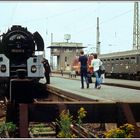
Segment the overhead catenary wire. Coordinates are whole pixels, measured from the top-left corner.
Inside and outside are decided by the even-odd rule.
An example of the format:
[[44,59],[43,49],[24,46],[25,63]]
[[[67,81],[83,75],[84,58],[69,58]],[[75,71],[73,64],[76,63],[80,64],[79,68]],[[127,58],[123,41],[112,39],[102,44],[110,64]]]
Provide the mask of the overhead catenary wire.
[[[102,23],[102,25],[108,23],[106,22],[110,22],[115,19],[125,15],[133,11],[131,10],[133,9],[129,10],[128,10],[118,15],[116,15],[114,16],[109,19],[108,19],[105,21],[100,22],[100,26]],[[93,29],[96,25],[96,23],[95,23],[90,26],[81,30],[77,32],[74,33],[80,33],[85,31],[86,30],[90,30],[92,28]]]
[[[86,7],[79,7],[81,8],[76,8],[71,10],[65,11],[54,15],[48,16],[43,17],[34,19],[17,21],[19,20],[15,21],[17,20],[14,21],[20,23],[25,23],[36,22],[48,19],[50,20],[51,19],[65,15],[67,16],[69,14],[79,10],[79,9],[83,9]],[[104,24],[108,22],[110,22],[115,19],[120,17],[132,11],[133,10],[128,10],[124,12],[119,14],[120,15],[116,15],[112,17],[111,18],[106,20],[107,21],[101,21],[100,24]],[[93,24],[79,31],[75,31],[74,33],[77,33],[75,34],[82,32],[86,30],[89,30],[97,25],[95,24],[97,23]],[[12,16],[12,20],[11,22],[13,23],[16,10],[18,8],[18,4],[16,4],[15,8],[12,13],[13,13]],[[94,11],[95,12],[100,8],[99,6],[91,12],[93,12],[93,15],[92,13],[86,17],[90,17],[90,18],[94,15]],[[83,18],[80,19],[84,19],[83,21],[80,21],[80,22],[84,22],[85,20],[85,18],[84,16]],[[79,21],[78,20],[77,24],[79,22]],[[73,24],[75,24],[74,22]],[[70,26],[69,24],[68,26]],[[73,26],[72,24],[71,26]]]

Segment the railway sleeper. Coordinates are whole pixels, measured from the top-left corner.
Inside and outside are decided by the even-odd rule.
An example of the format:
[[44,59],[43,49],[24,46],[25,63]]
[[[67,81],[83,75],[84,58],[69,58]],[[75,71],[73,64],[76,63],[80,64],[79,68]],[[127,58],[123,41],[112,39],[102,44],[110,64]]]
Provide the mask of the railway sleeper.
[[[62,102],[64,103],[58,102],[49,102],[48,103],[44,103],[24,104],[20,104],[19,107],[19,127],[20,137],[29,137],[28,130],[28,126],[29,122],[52,122],[56,121],[56,118],[58,118],[63,109],[68,109],[70,112],[74,117],[75,118],[77,114],[77,110],[81,107],[84,107],[87,112],[88,115],[86,117],[83,121],[83,123],[117,123],[118,125],[123,124],[127,122],[135,125],[136,126],[136,122],[140,122],[140,115],[138,112],[140,105],[139,103],[130,103],[126,104],[122,103],[121,104],[117,103],[105,103],[85,102]],[[138,131],[139,133],[138,127],[135,127],[136,129],[135,133],[135,137],[140,137]],[[62,107],[61,105],[62,103]],[[129,116],[130,114],[130,118]]]

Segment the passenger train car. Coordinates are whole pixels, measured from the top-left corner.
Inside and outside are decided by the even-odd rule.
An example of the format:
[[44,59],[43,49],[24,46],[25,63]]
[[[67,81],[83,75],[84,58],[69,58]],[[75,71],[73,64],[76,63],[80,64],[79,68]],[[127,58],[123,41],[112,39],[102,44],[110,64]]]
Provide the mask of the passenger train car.
[[98,57],[102,60],[104,67],[105,65],[105,73],[106,77],[118,78],[127,79],[136,80],[140,80],[140,49],[138,50],[134,50],[119,52],[104,54],[103,54]]
[[[109,78],[109,77],[112,78],[125,79],[136,80],[140,80],[140,49],[138,50],[132,50],[119,52],[104,54],[99,55],[99,57],[102,61],[105,68],[105,76]],[[78,73],[78,58],[79,57],[75,58],[72,64],[73,69]],[[88,62],[89,66],[91,65],[92,55],[87,55],[88,57]],[[89,71],[91,71],[90,68]]]

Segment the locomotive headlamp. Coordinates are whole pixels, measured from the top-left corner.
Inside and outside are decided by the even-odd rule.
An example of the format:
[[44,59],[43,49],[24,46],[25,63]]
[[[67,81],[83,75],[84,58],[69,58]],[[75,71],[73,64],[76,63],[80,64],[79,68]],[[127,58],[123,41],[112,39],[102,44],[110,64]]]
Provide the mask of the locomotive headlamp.
[[1,65],[1,72],[6,72],[6,65]]
[[35,65],[32,65],[31,68],[31,72],[34,73],[38,70],[37,69]]

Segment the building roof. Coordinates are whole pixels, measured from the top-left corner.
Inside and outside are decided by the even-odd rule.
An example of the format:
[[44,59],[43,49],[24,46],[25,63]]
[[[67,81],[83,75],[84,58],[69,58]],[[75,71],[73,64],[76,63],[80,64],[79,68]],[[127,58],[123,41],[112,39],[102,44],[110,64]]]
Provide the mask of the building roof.
[[69,48],[80,48],[78,49],[82,48],[86,48],[85,45],[84,47],[82,43],[77,43],[69,42],[71,43],[67,42],[52,42],[50,46],[46,47],[49,48],[60,48],[61,47],[66,48],[64,47]]

